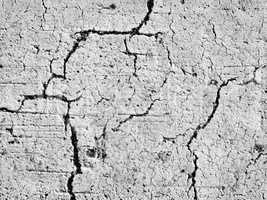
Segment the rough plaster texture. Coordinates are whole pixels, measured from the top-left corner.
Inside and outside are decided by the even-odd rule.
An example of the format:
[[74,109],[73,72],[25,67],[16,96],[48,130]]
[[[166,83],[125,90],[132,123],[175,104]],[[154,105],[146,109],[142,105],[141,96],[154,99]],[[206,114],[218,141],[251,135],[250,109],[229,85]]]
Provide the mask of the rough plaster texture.
[[262,200],[267,198],[266,171],[267,128],[266,89],[266,49],[267,33],[264,18],[265,0],[147,0],[39,0],[0,0],[0,138],[0,200],[7,200],[157,200]]

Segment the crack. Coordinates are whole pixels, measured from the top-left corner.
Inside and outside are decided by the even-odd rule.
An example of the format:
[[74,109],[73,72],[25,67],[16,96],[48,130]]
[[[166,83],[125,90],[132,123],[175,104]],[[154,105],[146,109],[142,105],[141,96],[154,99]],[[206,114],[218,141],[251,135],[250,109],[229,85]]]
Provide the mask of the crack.
[[173,67],[173,63],[171,58],[170,55],[170,51],[168,47],[169,46],[166,46],[167,56],[169,63],[170,67],[172,68]]
[[73,182],[75,175],[75,174],[76,173],[72,172],[70,177],[68,178],[67,185],[68,192],[70,196],[70,200],[76,200],[76,197],[73,191]]
[[106,143],[107,127],[108,121],[107,121],[104,126],[102,132],[102,134],[98,137],[95,136],[94,139],[95,139],[96,147],[95,146],[92,150],[91,148],[89,153],[91,156],[89,157],[94,157],[96,156],[104,161],[107,155],[106,150]]
[[11,127],[10,128],[6,128],[6,132],[7,130],[10,134],[14,139],[14,140],[7,142],[10,144],[14,144],[15,143],[19,144],[21,142],[17,139],[19,138],[20,138],[20,137],[14,134],[14,124],[12,120],[11,122]]
[[171,73],[174,74],[176,73],[174,71],[170,71],[166,73],[165,76],[165,77],[160,86],[160,88],[163,88],[167,82]]
[[103,101],[109,102],[111,99],[106,97],[104,97],[100,94],[99,90],[97,90],[98,94],[101,98],[96,102],[96,105],[98,105]]
[[10,133],[12,137],[16,137],[18,136],[14,135],[13,131],[14,133],[14,127],[13,120],[10,128],[6,128],[6,130]]
[[[88,29],[89,30],[84,30],[74,33],[74,36],[80,36],[75,40],[80,41],[85,41],[89,34],[96,34],[101,36],[106,35],[132,35],[133,33],[133,31],[132,30],[128,31],[122,31],[110,30],[108,31],[104,30]],[[137,35],[150,37],[153,37],[157,38],[163,32],[149,33],[144,33],[138,32],[134,34]]]
[[56,74],[52,72],[52,75],[51,76],[46,83],[43,83],[43,90],[42,94],[45,98],[47,96],[46,91],[51,81],[56,78],[63,79],[64,79],[64,76]]
[[63,78],[66,79],[66,65],[70,58],[75,52],[79,47],[79,43],[84,40],[84,38],[80,38],[76,40],[73,45],[72,48],[68,53],[64,59],[63,68]]
[[112,10],[116,9],[116,5],[112,3],[113,4],[108,5],[110,6],[105,6],[102,4],[96,4],[102,9],[108,9],[106,10],[112,9]]
[[192,136],[190,138],[186,145],[187,148],[192,155],[193,157],[194,170],[189,174],[188,175],[188,179],[191,179],[191,183],[190,185],[187,193],[189,193],[193,187],[194,196],[194,200],[198,200],[198,195],[196,187],[196,176],[198,168],[199,168],[197,164],[198,159],[199,159],[196,153],[191,147],[193,140],[197,139],[199,131],[206,128],[206,126],[210,123],[214,116],[219,106],[221,96],[221,92],[222,88],[227,86],[229,83],[230,82],[236,80],[236,78],[232,78],[225,81],[219,86],[219,87],[217,91],[215,100],[213,104],[213,108],[210,114],[207,118],[206,121],[198,125],[195,129]]
[[[47,83],[43,84],[43,90],[42,94],[30,95],[23,95],[23,99],[18,109],[13,110],[5,107],[0,107],[0,111],[5,112],[14,113],[18,114],[19,113],[29,113],[25,111],[21,111],[22,108],[27,100],[44,99],[56,99],[61,101],[67,103],[67,111],[66,115],[63,115],[65,133],[66,132],[69,125],[71,129],[71,141],[73,148],[73,163],[76,169],[73,171],[68,179],[67,184],[68,192],[70,196],[70,200],[76,200],[75,193],[74,195],[73,188],[73,181],[76,174],[80,174],[82,173],[80,160],[79,158],[78,143],[77,133],[75,129],[75,127],[70,124],[70,114],[69,116],[70,107],[71,103],[77,101],[82,97],[80,96],[74,99],[69,99],[63,95],[48,95],[46,94],[46,90],[50,82],[53,78],[62,78],[62,76],[61,75],[57,75],[53,73],[52,75],[47,82]],[[11,128],[7,128],[6,130],[10,132],[13,137],[13,124]],[[34,114],[38,112],[30,112]]]
[[193,133],[193,134],[187,144],[188,149],[189,148],[191,144],[194,139],[197,139],[198,133],[201,129],[205,129],[205,128],[210,122],[214,116],[216,112],[219,105],[220,98],[221,96],[221,92],[222,88],[228,85],[229,83],[230,82],[236,80],[236,78],[231,78],[224,82],[220,85],[217,91],[215,100],[213,104],[213,108],[212,111],[205,122],[198,125]]
[[[96,34],[101,36],[108,35],[129,35],[131,39],[132,35],[139,35],[149,37],[154,37],[157,39],[160,34],[162,34],[162,32],[150,33],[141,33],[140,30],[144,24],[146,24],[149,19],[153,9],[154,5],[154,0],[148,0],[147,3],[147,7],[148,11],[143,19],[138,26],[126,31],[108,30],[101,30],[91,29],[79,31],[74,33],[73,38],[74,36],[75,40],[71,49],[68,53],[64,59],[63,68],[63,78],[66,79],[66,67],[67,63],[72,55],[73,55],[78,48],[79,48],[80,42],[85,41],[86,41],[89,34]],[[135,63],[137,59],[135,56]]]
[[45,4],[44,0],[42,0],[42,5],[44,9],[44,13],[42,15],[43,20],[46,21],[45,18],[45,14],[47,13],[47,9],[48,9],[46,5]]
[[102,133],[99,137],[95,137],[96,140],[100,140],[102,137],[102,139],[106,139],[107,131],[106,133],[107,127],[107,125],[108,121],[107,121],[104,126],[102,132]]
[[[54,99],[59,100],[66,103],[69,103],[77,101],[82,97],[80,96],[78,97],[73,99],[69,99],[63,95],[51,95],[43,94],[43,93],[39,95],[38,94],[34,95],[23,95],[24,98],[23,99],[18,109],[10,109],[6,107],[0,107],[0,111],[4,112],[15,113],[30,113],[26,111],[21,111],[21,110],[23,107],[25,102],[29,100],[44,99]],[[34,114],[36,112],[29,112]],[[38,113],[37,111],[36,113]]]
[[267,65],[263,65],[265,66],[258,66],[254,68],[253,72],[253,76],[250,80],[244,81],[238,85],[246,85],[250,83],[254,83],[255,85],[259,85],[260,84],[256,79],[256,74],[258,70],[263,69],[266,67],[267,67]]
[[71,104],[69,103],[67,103],[67,111],[65,115],[63,115],[64,127],[65,132],[67,132],[68,124],[69,126],[70,120],[69,122],[70,117],[69,113]]
[[163,40],[164,39],[160,38],[159,42],[165,49],[167,53],[167,57],[169,64],[170,69],[171,67],[170,72],[169,70],[166,74],[165,72],[165,77],[161,85],[160,84],[160,88],[163,88],[166,83],[167,83],[169,76],[171,73],[175,74],[175,71],[171,70],[173,69],[173,62],[171,58],[171,53],[168,47],[168,45],[165,45]]
[[114,131],[118,131],[123,124],[136,117],[142,117],[148,115],[149,113],[156,101],[159,101],[159,99],[154,99],[156,100],[153,100],[146,110],[143,113],[131,114],[126,118],[123,120],[119,122],[119,124],[115,127],[111,129]]
[[217,39],[217,34],[215,28],[215,26],[212,22],[212,30],[214,37],[215,42]]
[[154,4],[154,0],[148,0],[147,3],[147,7],[148,11],[143,19],[138,26],[131,29],[131,36],[132,36],[139,33],[140,30],[144,24],[146,25],[150,18],[150,16],[153,10]]
[[[68,53],[64,59],[63,68],[63,78],[66,79],[66,65],[70,58],[75,52],[79,47],[79,46],[82,41],[86,41],[88,36],[91,34],[95,34],[103,36],[104,35],[133,35],[133,31],[114,31],[116,30],[111,31],[101,30],[90,29],[88,30],[84,30],[74,33],[74,37],[76,37],[76,38],[73,44],[72,48]],[[162,32],[152,33],[143,33],[137,32],[139,33],[135,33],[135,35],[141,35],[149,37],[153,37],[157,38],[159,34],[162,34]]]
[[[15,113],[27,113],[20,110],[22,109],[22,108],[27,100],[44,99],[54,99],[59,100],[68,104],[72,102],[77,101],[81,98],[81,95],[76,98],[72,99],[68,99],[66,96],[62,95],[47,95],[47,89],[52,80],[56,78],[64,79],[64,77],[65,76],[53,73],[52,73],[51,77],[48,79],[46,83],[43,83],[43,89],[41,94],[27,95],[23,95],[22,94],[23,98],[18,108],[19,109],[10,109],[6,107],[0,107],[0,111],[4,112]],[[51,63],[50,64],[51,66]]]
[[[194,199],[194,200],[198,200],[198,195],[196,187],[196,174],[198,169],[197,160],[198,162],[198,157],[196,153],[195,152],[191,152],[193,156],[194,158],[193,160],[194,168],[193,172],[188,175],[188,179],[192,179],[190,180],[192,181],[187,193],[189,193],[189,190],[190,192],[193,187]],[[191,149],[189,150],[191,151]]]
[[265,150],[264,147],[265,149],[264,145],[257,144],[256,143],[254,148],[257,153],[258,151],[258,153],[257,157],[253,158],[251,158],[245,169],[245,173],[247,176],[248,172],[248,168],[252,165],[255,165],[262,156],[266,156],[267,154],[267,153],[264,153]]
[[75,172],[76,174],[80,174],[82,173],[80,160],[79,157],[78,143],[77,132],[74,126],[70,125],[71,131],[71,141],[73,148],[73,161],[75,168],[76,166],[76,170]]
[[134,60],[134,69],[133,76],[137,78],[138,79],[139,79],[137,73],[137,69],[138,71],[137,66],[137,61],[138,57],[136,56],[141,55],[145,55],[143,54],[132,52],[130,51],[127,44],[126,38],[124,39],[125,51],[123,53],[129,56],[133,56],[134,57],[133,62]]
[[53,71],[52,66],[53,62],[57,60],[57,58],[52,58],[49,62],[49,72],[52,73],[53,73]]
[[77,174],[82,174],[81,165],[79,155],[78,143],[77,132],[74,126],[71,125],[70,120],[70,116],[69,112],[70,110],[71,102],[68,102],[67,107],[67,111],[66,115],[63,115],[65,131],[66,133],[69,125],[71,132],[71,138],[70,136],[72,146],[73,148],[73,165],[75,166],[75,170],[71,172],[71,174],[67,181],[67,186],[68,192],[70,196],[70,200],[76,200],[75,193],[74,195],[73,188],[73,183],[74,179]]

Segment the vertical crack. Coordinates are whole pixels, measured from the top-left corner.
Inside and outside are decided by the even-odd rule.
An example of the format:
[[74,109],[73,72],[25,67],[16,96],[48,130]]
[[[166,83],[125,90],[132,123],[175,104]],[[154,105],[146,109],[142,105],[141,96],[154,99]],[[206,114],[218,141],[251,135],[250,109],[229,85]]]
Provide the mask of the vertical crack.
[[194,158],[193,160],[194,168],[193,172],[188,175],[188,178],[191,179],[191,184],[189,188],[188,193],[193,187],[194,199],[194,200],[198,200],[198,196],[196,186],[196,174],[198,169],[197,160],[198,162],[198,157],[194,151],[193,152],[191,151],[192,154]]
[[[63,78],[66,79],[66,72],[67,74],[66,69],[67,71],[66,67],[67,63],[72,55],[74,54],[79,47],[79,46],[82,41],[86,41],[87,37],[88,37],[89,33],[91,33],[92,30],[88,31],[84,31],[80,32],[79,37],[75,39],[75,41],[73,43],[72,49],[70,50],[64,59],[63,68]],[[74,35],[76,35],[75,33]]]
[[73,165],[75,166],[75,170],[71,172],[71,174],[67,181],[67,189],[70,196],[70,200],[76,200],[75,194],[73,191],[73,182],[76,174],[82,174],[81,165],[79,155],[78,143],[77,132],[74,126],[71,125],[70,120],[70,116],[69,114],[71,102],[68,102],[67,107],[67,111],[66,115],[63,116],[64,122],[65,132],[67,132],[68,125],[70,127],[71,133],[71,138],[70,136],[72,146],[73,148]]
[[63,68],[63,76],[65,80],[66,78],[66,67],[67,63],[74,52],[78,49],[79,45],[79,41],[75,41],[73,45],[71,50],[69,51],[67,55],[64,59]]
[[[138,70],[137,67],[137,59],[139,58],[136,56],[140,54],[132,52],[131,52],[128,47],[127,43],[126,38],[124,40],[125,52],[122,52],[129,56],[133,56],[134,60],[133,58],[134,64],[134,69],[133,76],[137,78],[138,78],[137,71]],[[142,55],[141,53],[140,55]]]
[[74,165],[76,168],[76,174],[80,174],[82,173],[80,160],[79,157],[78,143],[77,132],[75,128],[76,127],[74,127],[70,125],[71,131],[71,141],[73,148],[73,161]]
[[42,21],[46,22],[44,21],[46,21],[45,18],[46,12],[47,14],[47,9],[48,9],[46,5],[45,4],[44,0],[42,0],[42,5],[44,9],[44,11],[42,15]]
[[193,161],[194,167],[193,171],[189,174],[188,175],[188,179],[191,179],[191,183],[188,190],[188,194],[190,192],[193,187],[194,199],[194,200],[198,200],[198,196],[196,186],[196,177],[198,168],[199,168],[197,164],[199,158],[198,157],[196,153],[192,148],[191,145],[194,139],[197,139],[198,134],[201,129],[205,129],[208,124],[210,123],[216,112],[218,108],[220,102],[221,94],[221,89],[229,84],[229,82],[236,80],[236,78],[232,78],[225,81],[219,86],[219,87],[217,91],[215,100],[213,104],[213,108],[211,113],[210,114],[207,118],[205,122],[198,125],[195,129],[192,136],[190,138],[186,145],[188,150],[189,150],[193,157]]
[[73,184],[72,186],[75,175],[74,171],[73,173],[72,171],[71,175],[68,180],[67,183],[68,192],[70,196],[70,200],[76,200],[75,194],[73,192]]

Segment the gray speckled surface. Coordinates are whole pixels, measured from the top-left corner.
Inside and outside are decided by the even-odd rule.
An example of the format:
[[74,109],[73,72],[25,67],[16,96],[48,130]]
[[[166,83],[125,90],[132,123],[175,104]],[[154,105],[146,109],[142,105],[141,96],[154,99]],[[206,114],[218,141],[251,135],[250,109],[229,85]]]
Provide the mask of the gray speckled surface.
[[263,19],[267,1],[255,0],[207,0],[147,0],[98,0],[0,0],[0,200],[221,200],[263,200],[267,198],[266,173],[267,126],[266,99],[266,23]]

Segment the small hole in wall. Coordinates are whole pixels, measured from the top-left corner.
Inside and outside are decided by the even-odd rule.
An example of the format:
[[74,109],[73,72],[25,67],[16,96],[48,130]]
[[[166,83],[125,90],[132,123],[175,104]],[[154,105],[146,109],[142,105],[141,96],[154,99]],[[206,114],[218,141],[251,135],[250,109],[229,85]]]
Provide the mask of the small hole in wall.
[[211,80],[210,80],[209,84],[212,85],[217,85],[218,83],[218,81],[213,79]]
[[259,144],[255,144],[254,148],[258,153],[259,151],[259,153],[264,151],[264,145]]
[[109,7],[112,9],[116,9],[116,5],[115,4],[111,4]]
[[95,157],[96,153],[95,149],[88,149],[86,153],[87,155],[87,156],[91,157]]

